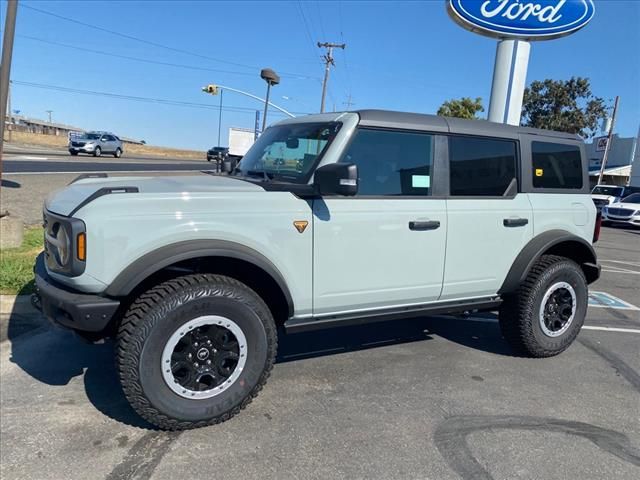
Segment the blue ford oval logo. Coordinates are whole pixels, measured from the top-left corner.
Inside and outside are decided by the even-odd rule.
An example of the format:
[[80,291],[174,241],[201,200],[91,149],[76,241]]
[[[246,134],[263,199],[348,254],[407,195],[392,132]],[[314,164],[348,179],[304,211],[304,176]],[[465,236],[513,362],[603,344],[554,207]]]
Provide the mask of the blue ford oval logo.
[[503,38],[507,37],[537,40],[544,40],[567,35],[585,26],[594,15],[595,7],[592,0],[448,0],[448,10],[453,19],[465,28],[485,35]]

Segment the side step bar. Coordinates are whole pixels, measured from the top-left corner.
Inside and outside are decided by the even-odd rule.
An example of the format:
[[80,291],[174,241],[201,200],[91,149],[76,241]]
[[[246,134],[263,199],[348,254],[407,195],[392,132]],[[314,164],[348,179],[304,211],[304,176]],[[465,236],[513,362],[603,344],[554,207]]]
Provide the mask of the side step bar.
[[502,301],[499,297],[490,297],[471,301],[441,302],[397,308],[367,311],[335,315],[327,315],[308,318],[290,318],[284,325],[287,333],[295,333],[337,327],[359,325],[396,319],[423,316],[447,314],[456,314],[480,311],[492,311],[499,307]]

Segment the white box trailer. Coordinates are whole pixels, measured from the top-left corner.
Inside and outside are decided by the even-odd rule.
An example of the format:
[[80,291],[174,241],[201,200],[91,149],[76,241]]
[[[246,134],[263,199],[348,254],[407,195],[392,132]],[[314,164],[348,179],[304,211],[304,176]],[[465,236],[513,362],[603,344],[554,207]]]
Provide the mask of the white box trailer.
[[236,127],[229,127],[229,156],[240,157],[245,155],[248,150],[253,144],[255,140],[255,133],[253,129],[240,128]]

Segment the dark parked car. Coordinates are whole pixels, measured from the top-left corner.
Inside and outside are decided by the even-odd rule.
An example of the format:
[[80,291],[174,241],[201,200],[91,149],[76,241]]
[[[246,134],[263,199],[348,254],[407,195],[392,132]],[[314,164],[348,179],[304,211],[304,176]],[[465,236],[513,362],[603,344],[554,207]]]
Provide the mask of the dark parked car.
[[207,161],[211,161],[213,160],[218,162],[224,160],[228,156],[229,152],[229,147],[213,147],[207,151]]

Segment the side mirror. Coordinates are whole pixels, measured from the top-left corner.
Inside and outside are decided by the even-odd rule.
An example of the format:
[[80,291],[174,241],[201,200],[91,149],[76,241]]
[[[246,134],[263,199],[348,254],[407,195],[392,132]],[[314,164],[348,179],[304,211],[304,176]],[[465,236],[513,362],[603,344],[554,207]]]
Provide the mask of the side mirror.
[[104,136],[100,138],[100,141],[103,142],[107,141],[107,137]]
[[358,188],[358,178],[357,165],[350,163],[336,163],[326,165],[317,169],[314,175],[314,185],[317,191],[321,195],[333,195],[352,196],[357,194]]
[[299,146],[299,139],[296,137],[292,137],[294,138],[288,138],[286,141],[286,147],[289,149],[297,149]]

